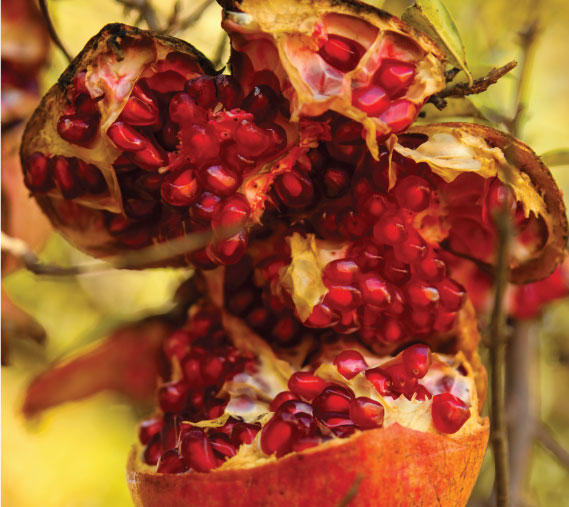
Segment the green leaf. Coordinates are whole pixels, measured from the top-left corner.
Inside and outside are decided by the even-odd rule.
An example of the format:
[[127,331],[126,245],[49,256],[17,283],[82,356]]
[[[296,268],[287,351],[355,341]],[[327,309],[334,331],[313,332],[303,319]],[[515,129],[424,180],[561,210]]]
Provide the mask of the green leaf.
[[469,85],[472,85],[472,77],[466,61],[466,55],[465,48],[455,23],[450,13],[444,5],[441,0],[417,0],[414,4],[408,7],[403,13],[402,18],[405,22],[428,35],[437,42],[445,52],[448,58],[450,64],[460,68],[464,71],[467,77]]
[[557,150],[552,150],[545,153],[540,156],[543,163],[549,166],[556,166],[569,165],[569,149],[555,149]]

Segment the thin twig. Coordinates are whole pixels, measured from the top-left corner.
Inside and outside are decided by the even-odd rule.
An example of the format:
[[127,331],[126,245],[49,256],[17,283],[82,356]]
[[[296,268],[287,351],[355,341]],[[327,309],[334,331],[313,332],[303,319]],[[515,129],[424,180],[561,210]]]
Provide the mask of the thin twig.
[[180,21],[178,25],[174,31],[181,31],[185,30],[190,27],[198,21],[204,13],[214,2],[214,0],[206,0],[197,8],[185,19]]
[[487,90],[490,86],[494,84],[507,73],[517,66],[517,61],[511,61],[501,67],[494,68],[485,76],[475,80],[471,86],[466,83],[458,83],[448,86],[444,89],[431,97],[428,101],[432,103],[440,110],[444,109],[447,104],[445,98],[450,97],[462,97],[473,94],[478,94]]
[[137,20],[137,24],[142,20],[144,20],[150,30],[161,32],[161,30],[156,13],[149,0],[115,0],[120,4],[124,6],[127,10],[137,11],[139,15]]
[[568,469],[569,469],[569,451],[562,447],[552,434],[549,428],[543,423],[541,423],[536,427],[535,438],[546,449],[551,452],[561,465]]
[[491,437],[494,457],[496,494],[498,507],[507,507],[509,503],[509,474],[507,428],[505,413],[505,393],[504,370],[506,351],[506,345],[505,330],[507,317],[504,300],[509,278],[509,255],[512,232],[511,217],[505,209],[500,209],[495,212],[494,220],[498,234],[496,272],[495,277],[495,298],[488,330],[490,346],[491,386],[492,399],[491,410]]
[[172,9],[172,11],[168,19],[166,28],[163,32],[167,34],[173,32],[174,28],[179,20],[179,16],[181,9],[181,0],[176,0]]
[[69,52],[67,51],[57,33],[49,14],[49,9],[47,4],[47,0],[39,0],[39,5],[40,9],[45,21],[50,37],[53,42],[60,50],[69,63],[73,60],[73,59]]

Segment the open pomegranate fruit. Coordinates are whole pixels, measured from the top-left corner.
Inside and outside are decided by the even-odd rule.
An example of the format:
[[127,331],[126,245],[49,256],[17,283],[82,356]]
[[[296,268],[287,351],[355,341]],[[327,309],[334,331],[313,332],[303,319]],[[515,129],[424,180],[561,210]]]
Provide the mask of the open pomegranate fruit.
[[158,410],[140,425],[139,442],[129,461],[129,486],[139,505],[251,505],[305,505],[309,498],[330,506],[341,502],[354,489],[352,505],[430,505],[465,505],[478,472],[487,442],[488,423],[478,415],[485,399],[486,374],[476,351],[479,338],[475,311],[459,275],[464,262],[490,272],[495,262],[495,211],[507,209],[515,226],[509,260],[511,282],[525,283],[547,277],[563,259],[567,237],[566,209],[552,176],[536,155],[520,141],[488,127],[464,123],[411,126],[426,100],[445,86],[444,55],[431,40],[386,13],[356,2],[246,0],[226,3],[222,25],[232,40],[231,75],[219,73],[196,49],[182,41],[119,24],[109,25],[91,40],[44,98],[26,129],[21,152],[25,183],[57,229],[78,247],[97,257],[110,257],[158,243],[167,249],[172,240],[194,233],[203,240],[201,249],[173,253],[162,265],[192,265],[207,283],[206,299],[191,309],[188,322],[165,341],[163,351],[170,365],[158,392]]

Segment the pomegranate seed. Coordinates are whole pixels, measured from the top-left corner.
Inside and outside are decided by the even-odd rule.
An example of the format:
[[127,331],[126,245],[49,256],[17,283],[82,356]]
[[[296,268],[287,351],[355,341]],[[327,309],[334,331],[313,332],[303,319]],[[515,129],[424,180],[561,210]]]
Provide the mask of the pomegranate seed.
[[149,465],[153,466],[157,464],[159,460],[162,453],[162,447],[159,434],[157,434],[152,437],[151,441],[147,444],[142,454],[142,458],[143,462]]
[[353,393],[340,386],[333,385],[328,387],[318,396],[313,400],[313,406],[317,417],[321,418],[324,414],[331,413],[343,413],[348,414],[350,405],[350,400],[354,397]]
[[200,188],[196,172],[192,169],[186,169],[179,173],[167,176],[161,187],[161,196],[166,202],[174,206],[188,206],[195,201],[199,194]]
[[300,172],[295,170],[282,174],[277,177],[274,183],[274,188],[278,196],[284,205],[290,208],[297,209],[306,207],[311,204],[314,197],[314,191],[312,181],[306,176]]
[[393,132],[396,133],[403,131],[414,121],[417,113],[417,107],[409,101],[405,100],[400,100],[392,103],[386,111],[380,117],[383,122],[387,123]]
[[300,452],[306,449],[311,448],[317,446],[321,444],[323,440],[321,437],[315,436],[308,437],[302,438],[295,442],[292,447],[292,451],[296,452]]
[[175,71],[171,70],[167,70],[165,71],[156,73],[150,77],[146,78],[146,83],[150,89],[158,93],[165,94],[182,91],[187,80],[182,75]]
[[276,412],[282,404],[288,401],[293,400],[298,400],[298,396],[290,391],[283,391],[276,396],[271,402],[269,408],[272,412]]
[[410,305],[422,308],[428,307],[439,302],[440,296],[437,288],[429,286],[429,285],[421,281],[410,281],[405,286],[407,298]]
[[343,239],[341,234],[339,233],[336,218],[337,212],[332,206],[317,213],[313,216],[311,221],[319,236],[320,236],[326,239],[335,240]]
[[182,146],[187,149],[191,159],[196,162],[201,162],[217,158],[220,152],[220,146],[214,128],[210,125],[204,125],[193,124],[187,127],[184,125],[181,131]]
[[207,472],[217,466],[212,446],[201,429],[194,428],[187,433],[182,440],[181,449],[182,454],[187,464],[193,469],[200,472]]
[[154,436],[159,434],[164,424],[162,418],[152,417],[141,422],[138,427],[138,437],[141,444],[146,445],[149,443]]
[[446,265],[443,260],[437,258],[433,255],[429,255],[424,259],[420,263],[416,264],[417,273],[427,281],[430,282],[437,282],[441,281],[445,278],[446,272]]
[[420,344],[410,346],[402,352],[401,358],[407,372],[407,374],[415,378],[419,379],[424,377],[430,368],[432,361],[432,356],[430,348],[426,345]]
[[437,289],[440,296],[440,303],[448,312],[456,312],[463,306],[466,298],[466,291],[459,283],[449,278],[445,278],[443,281],[437,284]]
[[236,264],[241,259],[245,252],[248,241],[248,234],[245,230],[230,237],[219,240],[215,243],[208,246],[208,255],[219,264],[228,265]]
[[272,316],[268,310],[264,307],[260,307],[255,309],[247,315],[246,320],[247,324],[252,328],[256,330],[262,330],[269,325],[271,320]]
[[378,402],[367,397],[359,397],[351,400],[349,408],[350,419],[359,427],[362,429],[371,429],[380,427],[383,425],[384,415],[384,407]]
[[136,130],[126,123],[117,121],[111,125],[107,131],[107,134],[118,148],[124,151],[133,152],[142,150],[146,147],[147,143],[146,139]]
[[171,449],[162,454],[158,462],[157,469],[157,473],[170,473],[174,474],[181,473],[185,472],[188,468],[188,467],[182,456],[179,453],[177,449]]
[[392,296],[387,283],[374,273],[367,273],[360,276],[360,287],[363,300],[367,303],[376,307],[384,309],[390,304]]
[[242,101],[242,89],[240,84],[234,77],[220,73],[215,79],[215,84],[217,91],[217,100],[222,103],[225,109],[233,109],[239,106]]
[[414,392],[418,384],[417,379],[409,376],[404,365],[402,364],[391,364],[382,367],[384,372],[391,380],[391,390],[397,393],[407,394]]
[[198,64],[194,61],[193,57],[176,51],[174,51],[167,54],[166,58],[157,62],[156,65],[156,69],[160,72],[168,70],[174,71],[188,79],[200,71]]
[[212,434],[208,437],[212,448],[215,453],[219,456],[223,458],[229,458],[234,457],[237,451],[236,446],[232,442],[230,438],[226,433],[219,432]]
[[334,141],[340,144],[346,144],[361,143],[363,138],[362,133],[363,128],[362,124],[353,120],[348,120],[343,118],[340,120],[335,122],[332,126],[332,137]]
[[329,413],[321,415],[323,417],[319,417],[319,421],[327,427],[333,430],[337,428],[341,428],[341,433],[341,434],[346,435],[349,431],[342,431],[350,427],[354,427],[355,426],[353,422],[350,418],[348,413],[344,414]]
[[250,309],[252,305],[255,301],[256,293],[252,290],[244,289],[237,293],[232,295],[230,299],[227,302],[227,306],[230,312],[235,315],[241,316],[245,314]]
[[120,115],[119,120],[134,126],[150,126],[159,123],[159,111],[157,105],[153,102],[148,103],[135,96],[131,96],[126,103],[124,108]]
[[414,264],[423,259],[428,254],[428,248],[425,241],[416,230],[411,228],[412,229],[408,229],[408,237],[401,243],[393,246],[393,250],[396,258],[400,260],[401,262],[409,264]]
[[181,92],[174,95],[170,101],[169,106],[169,115],[172,121],[179,124],[188,123],[200,123],[207,120],[207,112],[196,104],[196,103],[190,96],[190,95],[184,92]]
[[409,265],[400,261],[396,258],[392,249],[386,249],[384,253],[384,258],[383,275],[389,282],[400,285],[406,283],[410,277],[410,269]]
[[371,85],[369,86],[363,86],[352,90],[352,104],[363,111],[369,116],[378,116],[386,110],[390,103],[390,98],[382,87]]
[[358,316],[362,327],[368,328],[376,326],[382,312],[381,309],[371,305],[366,304],[361,306],[358,310]]
[[358,202],[358,210],[366,220],[372,224],[374,224],[380,220],[382,215],[386,208],[385,201],[383,197],[378,193],[374,192],[366,196],[362,203]]
[[413,332],[418,333],[427,333],[432,330],[435,318],[434,314],[429,308],[425,308],[413,307],[412,310],[408,314],[407,324]]
[[177,149],[178,143],[178,136],[179,128],[176,124],[171,121],[167,121],[159,131],[155,134],[158,141],[163,148],[168,151],[173,151]]
[[436,314],[436,316],[433,325],[433,330],[440,332],[446,332],[451,330],[454,326],[456,320],[457,314],[456,312],[444,312],[439,309]]
[[384,397],[392,394],[392,382],[390,377],[379,367],[376,368],[365,370],[365,375],[367,379],[371,382],[379,394]]
[[290,345],[298,339],[297,333],[299,328],[296,318],[293,315],[280,318],[271,330],[271,338],[279,345]]
[[26,160],[25,169],[25,185],[33,192],[37,192],[41,193],[46,192],[52,188],[54,183],[53,183],[51,171],[51,166],[47,157],[39,152],[35,152]]
[[352,239],[357,239],[367,234],[369,226],[365,219],[358,215],[353,209],[347,208],[341,210],[336,219],[338,225],[338,229],[344,237]]
[[309,317],[304,323],[305,326],[310,327],[319,328],[330,327],[336,324],[339,320],[338,315],[334,312],[326,305],[322,303],[318,303],[320,304],[315,305]]
[[223,376],[225,368],[224,365],[224,358],[213,356],[209,356],[201,361],[200,368],[201,377],[202,377],[206,385],[214,385],[223,380]]
[[332,310],[336,310],[340,312],[350,311],[360,305],[361,299],[361,294],[359,290],[354,287],[348,286],[330,286],[323,303],[328,305]]
[[413,65],[400,62],[387,60],[383,62],[381,67],[374,77],[374,80],[383,86],[388,92],[392,96],[406,89],[411,83],[415,75],[415,69]]
[[399,181],[393,190],[395,196],[400,206],[404,208],[409,209],[415,212],[420,212],[428,208],[431,202],[431,190],[427,181],[418,176],[412,175],[406,177]]
[[325,285],[329,287],[335,284],[344,285],[349,285],[354,283],[358,279],[359,273],[359,266],[351,259],[345,258],[343,259],[339,259],[329,262],[325,267],[322,273],[322,279]]
[[320,49],[318,53],[322,59],[339,70],[346,72],[353,70],[357,65],[361,57],[365,52],[365,48],[355,41],[338,35],[329,35],[328,39]]
[[244,196],[240,194],[236,194],[223,200],[219,205],[212,219],[212,227],[215,232],[222,235],[228,229],[237,229],[243,227],[248,220],[251,210],[249,204]]
[[427,388],[422,385],[418,385],[415,393],[416,399],[417,400],[422,401],[426,401],[424,400],[429,399],[433,398],[431,393]]
[[361,270],[377,271],[379,267],[383,264],[383,258],[382,253],[376,245],[367,241],[362,241],[364,242],[355,243],[350,246],[348,253],[354,257]]
[[180,412],[185,408],[187,401],[188,387],[186,383],[177,381],[179,382],[169,382],[164,384],[159,388],[158,395],[160,408],[165,412],[172,413]]
[[234,425],[231,435],[231,439],[233,443],[237,446],[244,444],[251,444],[257,434],[261,428],[260,424],[253,424],[247,423],[239,422]]
[[277,254],[264,258],[255,267],[255,280],[258,285],[265,285],[270,283],[271,281],[279,276],[279,270],[289,264],[291,258]]
[[460,399],[449,393],[443,393],[434,396],[432,402],[432,412],[433,424],[437,430],[443,433],[451,434],[455,433],[463,426],[470,416],[470,411],[467,405]]
[[380,218],[373,228],[373,238],[379,245],[386,244],[393,245],[404,242],[407,237],[407,230],[402,217],[398,212],[392,211],[386,211]]
[[169,359],[176,357],[181,360],[185,355],[187,351],[190,341],[190,336],[187,331],[183,330],[177,330],[172,333],[167,339],[164,343],[163,348],[164,352]]
[[390,344],[395,343],[399,343],[405,340],[407,336],[407,332],[404,326],[404,324],[397,319],[393,318],[386,318],[383,322],[381,326],[381,333],[378,337],[382,342]]
[[323,183],[324,195],[329,198],[337,198],[347,193],[350,188],[350,173],[345,169],[341,167],[328,167],[323,175]]
[[316,376],[311,372],[296,372],[289,378],[288,385],[289,390],[301,397],[309,401],[311,401],[323,391],[326,387],[328,385],[326,381]]
[[261,122],[269,121],[273,119],[277,112],[278,98],[275,92],[270,86],[260,84],[262,85],[255,86],[244,100],[241,106],[241,108],[252,113],[254,116],[256,121]]
[[54,180],[64,199],[73,199],[82,193],[78,183],[76,175],[77,171],[77,159],[74,158],[70,159],[63,156],[56,156],[51,159],[52,169]]
[[211,221],[218,205],[221,201],[221,197],[208,192],[203,192],[194,203],[190,210],[190,215],[194,220],[206,223],[212,222]]
[[269,132],[246,120],[242,120],[236,128],[234,134],[234,139],[237,145],[239,153],[245,157],[258,157],[267,151],[273,144],[272,136]]
[[261,432],[261,448],[265,454],[269,455],[276,454],[277,459],[278,458],[291,452],[293,443],[302,435],[293,416],[284,413],[286,421],[282,417],[273,417],[263,428]]
[[285,413],[290,414],[295,416],[303,414],[310,416],[314,415],[313,414],[313,408],[310,404],[297,399],[293,400],[288,400],[282,403],[278,410],[278,414],[281,415]]
[[501,208],[505,208],[512,215],[516,213],[517,204],[514,193],[510,187],[500,182],[499,178],[494,178],[490,184],[483,206],[483,217],[487,222],[492,223],[493,221],[492,213]]
[[106,183],[102,173],[95,165],[86,163],[80,159],[76,159],[77,163],[77,176],[80,182],[80,185],[86,189],[89,192],[96,194],[103,192],[107,189]]
[[65,140],[71,143],[81,145],[87,143],[93,139],[98,132],[99,122],[99,117],[94,115],[86,116],[75,114],[73,115],[63,115],[58,119],[57,126],[58,134]]
[[205,189],[219,196],[228,196],[234,193],[240,185],[242,180],[240,176],[229,168],[222,165],[213,165],[203,169],[200,173],[200,179]]
[[201,76],[196,78],[195,78],[188,81],[185,86],[185,90],[200,107],[207,109],[211,109],[216,105],[217,101],[215,82],[215,78],[210,76]]

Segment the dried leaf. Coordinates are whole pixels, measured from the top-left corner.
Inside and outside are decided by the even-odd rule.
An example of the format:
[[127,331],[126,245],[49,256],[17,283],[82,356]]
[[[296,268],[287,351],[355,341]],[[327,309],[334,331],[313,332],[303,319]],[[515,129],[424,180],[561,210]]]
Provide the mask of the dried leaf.
[[556,166],[569,165],[569,149],[555,149],[557,150],[552,150],[545,153],[540,156],[543,163],[548,166]]
[[403,12],[402,19],[407,23],[417,29],[425,33],[437,42],[445,52],[451,64],[462,69],[467,76],[469,85],[472,85],[473,79],[467,64],[465,48],[455,23],[450,13],[441,0],[417,0],[414,4],[410,6]]

